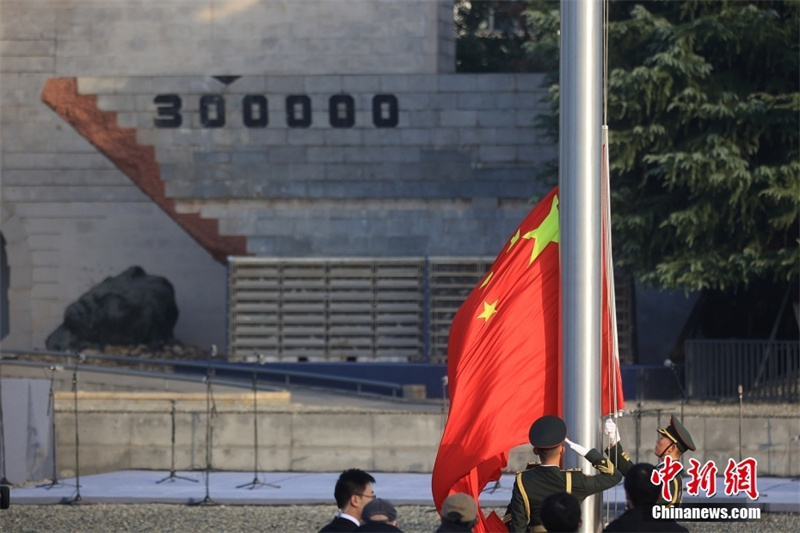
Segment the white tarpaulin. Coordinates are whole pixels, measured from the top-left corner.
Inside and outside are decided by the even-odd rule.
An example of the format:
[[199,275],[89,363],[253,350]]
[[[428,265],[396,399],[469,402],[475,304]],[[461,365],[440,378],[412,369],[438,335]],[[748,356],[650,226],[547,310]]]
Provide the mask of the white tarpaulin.
[[49,392],[50,384],[48,380],[22,379],[0,379],[3,432],[4,441],[0,443],[0,459],[6,478],[12,483],[50,479],[53,473],[53,464],[51,436],[53,410],[49,403]]

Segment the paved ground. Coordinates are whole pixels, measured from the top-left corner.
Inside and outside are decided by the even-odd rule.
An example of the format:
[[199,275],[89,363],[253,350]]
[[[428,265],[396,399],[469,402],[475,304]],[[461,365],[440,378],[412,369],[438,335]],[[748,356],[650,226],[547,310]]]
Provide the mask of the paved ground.
[[[80,477],[80,491],[75,487],[75,478],[63,480],[63,484],[43,485],[12,488],[11,499],[15,505],[68,503],[79,499],[88,503],[166,503],[183,504],[202,503],[207,498],[216,503],[230,505],[288,505],[330,504],[338,473],[259,472],[257,485],[251,485],[255,477],[253,472],[212,472],[207,480],[203,471],[177,472],[170,478],[170,472],[134,470],[114,472]],[[431,486],[431,475],[426,473],[376,473],[376,493],[398,505],[432,505]],[[800,478],[787,478],[762,477],[757,479],[759,497],[756,504],[766,512],[785,512],[800,513]],[[481,496],[481,507],[505,506],[510,501],[513,473],[502,476],[498,486],[487,488]],[[715,503],[752,504],[746,495],[727,496],[720,490],[710,501]],[[604,501],[623,505],[626,498],[621,485],[604,492]],[[709,498],[685,496],[685,502],[709,502]],[[720,477],[718,487],[725,486]]]

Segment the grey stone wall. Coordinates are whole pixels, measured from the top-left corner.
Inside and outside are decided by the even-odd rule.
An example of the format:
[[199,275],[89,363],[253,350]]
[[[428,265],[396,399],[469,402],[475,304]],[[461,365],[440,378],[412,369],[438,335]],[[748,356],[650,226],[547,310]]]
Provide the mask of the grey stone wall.
[[[280,404],[259,401],[259,465],[267,471],[338,471],[359,463],[369,470],[384,472],[431,472],[446,419],[441,413],[362,410],[294,409]],[[170,469],[170,400],[165,392],[160,399],[125,399],[114,402],[89,399],[81,399],[81,473],[91,474],[124,469]],[[800,470],[796,442],[790,439],[800,431],[800,420],[789,415],[744,419],[745,429],[742,436],[742,458],[756,459],[758,476],[796,476]],[[213,466],[218,469],[247,471],[252,466],[253,418],[251,393],[229,394],[230,401],[218,401],[218,414],[214,422]],[[687,416],[685,423],[690,426],[697,450],[683,455],[684,468],[689,469],[691,457],[703,464],[713,460],[721,476],[731,459],[738,461],[739,453],[736,417]],[[201,468],[205,466],[205,406],[201,392],[187,400],[177,394],[175,451],[176,469]],[[619,423],[623,445],[633,461],[656,463],[657,459],[653,453],[658,428],[664,423],[655,413],[642,415],[639,428],[632,417],[624,419]],[[61,477],[68,477],[75,468],[74,412],[70,393],[58,393],[55,415]],[[509,454],[508,472],[523,470],[528,462],[536,459],[528,445],[513,448]]]
[[[174,203],[176,213],[199,214],[203,220],[218,223],[221,237],[246,238],[247,253],[272,256],[315,256],[494,255],[528,209],[527,198],[539,191],[533,177],[536,168],[556,151],[538,138],[532,126],[542,92],[537,75],[455,75],[452,4],[436,0],[344,0],[162,1],[125,2],[46,0],[0,0],[0,151],[0,217],[11,272],[9,289],[10,329],[4,348],[42,348],[47,335],[61,322],[66,306],[95,284],[135,264],[173,282],[181,315],[174,333],[186,343],[225,346],[226,269],[136,185],[132,177],[70,125],[70,110],[61,116],[41,101],[48,79],[76,79],[82,96],[96,95],[99,111],[116,113],[116,128],[135,130],[137,143],[154,149],[166,200]],[[172,94],[181,98],[183,123],[179,128],[155,128],[156,95]],[[312,109],[308,128],[287,126],[286,97],[307,95]],[[244,95],[266,97],[269,122],[263,128],[244,124]],[[200,99],[211,94],[225,99],[225,126],[210,127],[202,121]],[[330,98],[352,96],[354,121],[351,127],[332,127],[329,112]],[[372,106],[377,94],[396,98],[397,124],[376,126]],[[390,107],[379,105],[379,120],[392,120]],[[227,86],[214,76],[241,76]],[[205,106],[215,120],[216,108]]]
[[[206,218],[219,218],[223,234],[247,236],[249,253],[271,256],[343,256],[493,255],[528,209],[527,200],[537,189],[533,170],[556,155],[554,146],[544,143],[532,126],[536,115],[545,112],[540,75],[450,75],[276,76],[245,76],[227,85],[209,77],[109,78],[77,78],[80,94],[98,94],[98,108],[116,113],[120,127],[136,128],[139,143],[154,146],[167,196],[177,201],[183,212],[198,211]],[[333,97],[352,98],[352,126],[333,127],[330,115]],[[377,126],[373,115],[376,95],[396,102],[396,123],[386,127]],[[290,100],[303,98],[310,104],[307,127],[289,126]],[[265,125],[249,128],[244,122],[267,109]],[[154,100],[169,96],[181,109],[167,112]],[[259,113],[243,109],[248,97],[262,97]],[[181,127],[157,127],[154,121],[179,116]]]

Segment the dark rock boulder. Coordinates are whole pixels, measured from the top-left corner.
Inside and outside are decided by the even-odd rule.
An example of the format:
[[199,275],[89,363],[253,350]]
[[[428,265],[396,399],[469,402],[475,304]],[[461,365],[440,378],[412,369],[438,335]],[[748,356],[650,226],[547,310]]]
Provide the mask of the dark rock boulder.
[[172,284],[166,278],[149,275],[140,266],[133,266],[118,276],[108,278],[80,297],[78,301],[69,305],[65,312],[64,321],[46,340],[46,349],[56,351],[75,351],[88,348],[102,349],[106,345],[136,345],[143,344],[155,347],[161,346],[173,340],[173,331],[179,315]]

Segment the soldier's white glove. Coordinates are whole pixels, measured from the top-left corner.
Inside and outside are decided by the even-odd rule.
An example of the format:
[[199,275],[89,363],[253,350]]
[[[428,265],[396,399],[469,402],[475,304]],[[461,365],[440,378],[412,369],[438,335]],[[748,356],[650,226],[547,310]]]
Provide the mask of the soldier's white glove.
[[609,438],[609,446],[612,447],[618,443],[620,439],[618,428],[616,424],[613,419],[610,418],[605,421],[604,432]]
[[584,458],[589,451],[589,449],[585,447],[573,442],[566,438],[565,441],[569,447]]

